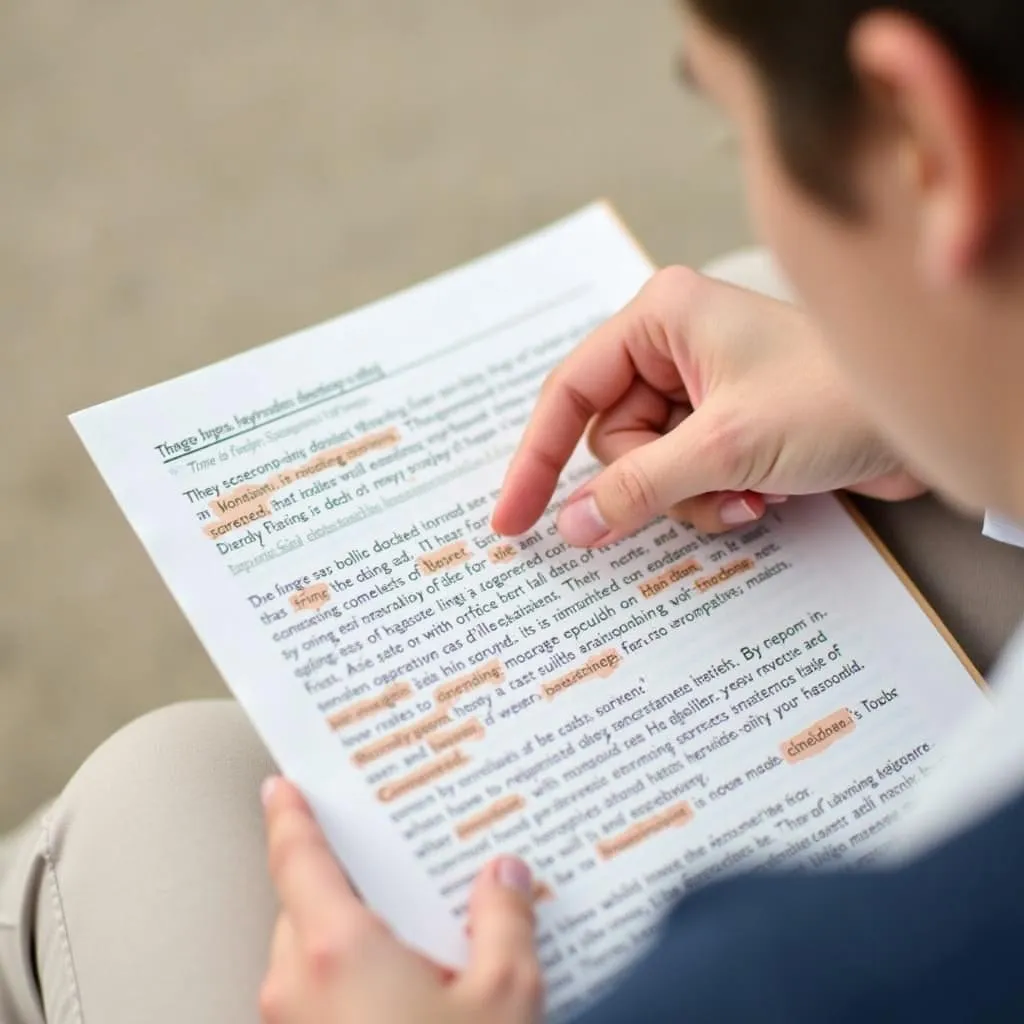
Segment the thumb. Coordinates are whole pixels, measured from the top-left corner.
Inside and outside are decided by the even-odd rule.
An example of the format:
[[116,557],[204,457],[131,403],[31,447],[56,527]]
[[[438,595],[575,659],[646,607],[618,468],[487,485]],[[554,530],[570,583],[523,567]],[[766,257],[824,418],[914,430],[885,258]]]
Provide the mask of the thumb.
[[470,902],[470,919],[471,945],[469,966],[460,982],[480,1006],[490,1011],[488,1019],[532,1020],[539,1009],[543,998],[542,976],[534,945],[533,883],[529,867],[517,858],[501,857],[487,866],[477,879]]
[[742,468],[737,445],[727,443],[720,415],[706,402],[669,433],[633,449],[613,462],[574,496],[562,510],[558,519],[559,532],[568,544],[578,547],[604,547],[638,530],[655,518],[700,495],[735,490]]

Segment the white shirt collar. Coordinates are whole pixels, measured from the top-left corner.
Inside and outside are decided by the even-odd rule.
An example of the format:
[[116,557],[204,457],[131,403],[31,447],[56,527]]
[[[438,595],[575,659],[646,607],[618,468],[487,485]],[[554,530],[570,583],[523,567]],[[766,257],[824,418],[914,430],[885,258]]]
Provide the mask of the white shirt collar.
[[998,514],[990,512],[986,516],[984,528],[985,536],[998,541],[1015,546],[1024,548],[1024,527]]

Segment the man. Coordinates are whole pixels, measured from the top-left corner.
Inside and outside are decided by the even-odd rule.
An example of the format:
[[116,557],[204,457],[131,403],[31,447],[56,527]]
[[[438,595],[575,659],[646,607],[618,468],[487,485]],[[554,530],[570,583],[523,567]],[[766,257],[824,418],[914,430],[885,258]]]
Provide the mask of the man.
[[[494,524],[512,535],[528,529],[543,510],[569,454],[589,426],[591,446],[609,467],[568,502],[558,524],[566,541],[603,547],[666,511],[712,531],[758,519],[771,499],[844,485],[890,499],[911,495],[924,482],[966,506],[991,508],[1024,522],[1024,61],[1024,6],[1016,0],[909,0],[881,6],[865,0],[695,0],[684,60],[691,81],[724,109],[738,133],[755,220],[808,309],[810,318],[677,270],[662,272],[628,308],[588,340],[550,379],[507,479]],[[967,728],[902,828],[900,861],[874,873],[741,879],[707,889],[678,906],[660,943],[583,1021],[968,1021],[1024,1019],[1024,872],[1024,742],[1024,650],[1008,659],[996,721]],[[426,987],[393,1020],[529,1020],[536,998],[526,902],[509,893],[502,909],[484,879],[479,916],[490,936],[501,917],[509,951],[488,974],[476,962],[454,986],[435,984],[385,937],[371,956],[341,942],[317,989],[332,1011],[320,1019],[349,1020],[348,1001],[386,1008],[356,967],[389,963],[368,974],[416,979]],[[271,967],[267,988],[269,1020],[302,1021],[310,986],[307,960],[299,954]],[[272,844],[310,827],[295,793],[277,785],[269,801]],[[366,919],[348,895],[338,895],[338,913],[351,923]],[[282,858],[282,878],[296,878],[302,854]]]
[[[758,519],[770,501],[840,486],[894,499],[934,486],[960,503],[1024,522],[1024,77],[1024,4],[1013,0],[787,0],[693,0],[684,61],[693,82],[726,110],[739,135],[755,219],[805,303],[806,313],[677,269],[661,272],[631,305],[588,340],[549,380],[494,512],[496,529],[513,534],[529,528],[545,505],[564,462],[585,430],[607,469],[569,501],[559,525],[569,543],[600,547],[666,511],[713,531]],[[739,879],[708,888],[678,905],[658,946],[581,1019],[587,1024],[627,1021],[995,1021],[1023,1019],[1024,865],[1024,648],[1006,659],[994,717],[967,724],[904,823],[893,863],[874,873]],[[8,909],[35,923],[21,962],[0,955],[0,1011],[5,970],[20,1020],[83,1021],[101,1004],[121,1020],[155,1020],[143,979],[166,975],[182,942],[204,940],[176,914],[157,956],[135,956],[129,937],[139,933],[153,949],[152,917],[133,905],[109,923],[82,894],[114,883],[108,861],[129,863],[139,816],[171,837],[171,820],[189,820],[190,843],[219,855],[251,828],[236,767],[219,803],[208,800],[209,752],[243,749],[242,724],[222,708],[163,712],[120,735],[88,763],[63,798],[65,811],[29,865],[0,878],[0,940]],[[300,796],[280,779],[264,786],[272,874],[280,905],[260,1006],[268,1024],[534,1022],[541,1006],[528,870],[504,858],[481,875],[471,903],[472,953],[466,973],[453,979],[404,948],[354,895]],[[240,920],[256,895],[228,859],[211,856],[194,887],[176,889],[176,901],[196,908],[212,885]],[[226,992],[244,987],[254,965],[231,960],[231,982],[219,985],[194,957],[182,991],[206,987],[199,1018],[225,1020]],[[178,769],[171,788],[144,753],[156,747]],[[98,814],[71,819],[106,786],[113,791]],[[150,796],[158,783],[169,796],[155,826]],[[127,819],[118,850],[110,849],[109,834]],[[159,886],[138,896],[157,905]]]

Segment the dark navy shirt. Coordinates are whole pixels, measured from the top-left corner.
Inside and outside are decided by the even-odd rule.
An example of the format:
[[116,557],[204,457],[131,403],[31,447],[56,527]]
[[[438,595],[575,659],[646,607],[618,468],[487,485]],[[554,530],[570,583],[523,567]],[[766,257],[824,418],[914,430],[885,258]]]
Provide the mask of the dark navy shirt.
[[765,1024],[860,1024],[896,1021],[942,1024],[1024,1020],[1024,796],[938,848],[901,868],[842,874],[796,874],[740,878],[712,886],[682,901],[671,915],[661,942],[599,1003],[579,1018],[580,1024],[746,1022]]

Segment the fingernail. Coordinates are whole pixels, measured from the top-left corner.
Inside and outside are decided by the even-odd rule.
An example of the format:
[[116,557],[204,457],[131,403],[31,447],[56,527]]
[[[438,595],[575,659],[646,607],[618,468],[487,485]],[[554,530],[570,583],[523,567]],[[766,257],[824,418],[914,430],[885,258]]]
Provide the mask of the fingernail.
[[268,806],[273,797],[273,794],[277,786],[278,780],[277,776],[270,776],[262,783],[260,791],[261,801],[264,807]]
[[785,495],[764,495],[763,498],[767,505],[779,505],[787,503],[789,499],[789,497]]
[[718,514],[725,525],[732,526],[747,524],[757,521],[760,517],[758,513],[747,499],[732,499],[723,503]]
[[594,544],[610,532],[593,496],[589,495],[563,507],[557,521],[558,530],[564,540],[570,545],[576,547],[586,547]]
[[532,876],[530,869],[527,864],[517,858],[509,857],[503,857],[497,862],[496,875],[497,881],[505,887],[517,892],[525,897],[532,898],[533,889]]

